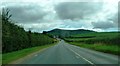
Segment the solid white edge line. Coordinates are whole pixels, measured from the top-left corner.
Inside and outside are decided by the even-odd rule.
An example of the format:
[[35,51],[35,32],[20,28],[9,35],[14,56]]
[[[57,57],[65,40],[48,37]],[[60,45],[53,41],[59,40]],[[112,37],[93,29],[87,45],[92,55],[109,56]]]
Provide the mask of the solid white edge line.
[[73,50],[67,47],[67,48],[78,56],[85,60],[86,61],[94,66],[97,66],[92,62],[83,57],[79,54]]

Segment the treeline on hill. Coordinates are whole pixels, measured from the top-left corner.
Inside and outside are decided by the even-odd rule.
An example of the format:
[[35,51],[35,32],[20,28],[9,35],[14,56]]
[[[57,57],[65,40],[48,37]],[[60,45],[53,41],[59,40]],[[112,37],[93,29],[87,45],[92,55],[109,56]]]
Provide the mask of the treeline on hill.
[[50,31],[45,31],[42,33],[48,34],[50,36],[55,36],[61,38],[70,37],[72,35],[81,34],[90,33],[94,33],[96,31],[87,30],[83,29],[71,30],[59,29],[54,29]]
[[39,33],[33,33],[30,31],[26,32],[23,28],[18,26],[13,23],[10,22],[10,17],[13,15],[9,15],[9,11],[10,10],[6,9],[7,10],[3,9],[2,14],[2,52],[5,53],[6,53],[19,50],[26,48],[30,48],[31,47],[44,45],[53,43],[54,41],[54,39],[47,36],[47,35]]
[[90,33],[82,34],[72,35],[71,37],[65,38],[64,39],[65,41],[70,42],[74,42],[86,44],[107,44],[111,45],[109,44],[114,45],[120,45],[119,42],[120,44],[119,38],[120,40],[120,32],[99,32],[97,33]]

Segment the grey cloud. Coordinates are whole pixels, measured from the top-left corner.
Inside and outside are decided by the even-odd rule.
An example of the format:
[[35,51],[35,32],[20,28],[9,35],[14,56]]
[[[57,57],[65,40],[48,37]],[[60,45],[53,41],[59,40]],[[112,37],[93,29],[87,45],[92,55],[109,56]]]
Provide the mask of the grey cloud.
[[115,23],[112,21],[101,21],[99,22],[92,22],[92,24],[94,28],[105,29],[113,28],[117,27]]
[[118,24],[119,19],[118,18],[118,13],[114,14],[113,15],[113,16],[109,18],[107,19],[111,21],[112,21],[117,24]]
[[98,12],[102,7],[102,3],[101,2],[97,3],[91,2],[64,2],[62,3],[61,3],[55,6],[55,8],[56,12],[61,19],[73,19],[77,18],[81,19],[85,17],[84,16],[92,15],[93,14]]
[[108,19],[106,16],[106,20],[104,21],[92,22],[92,24],[94,28],[105,29],[118,28],[119,27],[118,24],[119,24],[118,21],[119,21],[118,17],[118,13],[111,15],[112,17],[107,16],[109,17]]
[[47,13],[43,11],[42,8],[42,7],[35,5],[21,5],[23,6],[19,5],[15,5],[17,6],[8,6],[7,8],[11,9],[10,10],[11,15],[12,13],[12,19],[18,22],[23,23],[29,23],[36,22],[40,22],[40,19],[41,21],[46,14]]
[[[32,28],[34,29],[31,31],[35,31],[37,32],[41,31],[39,32],[46,30],[50,30],[57,27],[58,28],[80,28],[84,27],[85,28],[89,28],[89,29],[93,27],[96,29],[98,28],[100,29],[107,30],[107,29],[116,27],[117,21],[118,23],[116,15],[114,17],[113,15],[115,14],[110,13],[107,17],[106,14],[106,12],[100,11],[105,9],[103,9],[105,4],[101,2],[61,2],[63,3],[59,3],[56,5],[57,4],[53,5],[47,4],[41,7],[37,4],[33,4],[31,3],[28,5],[24,5],[29,3],[26,3],[21,5],[21,3],[16,5],[16,3],[14,6],[14,4],[7,7],[12,11],[9,12],[13,15],[12,18],[14,20],[19,24],[23,25],[23,26],[25,29]],[[105,19],[103,19],[107,21],[99,20],[99,18],[95,17],[96,18],[90,17],[95,15],[99,13],[103,13],[101,14],[105,13],[103,14],[106,16]],[[34,25],[32,24],[37,24],[36,23],[41,25]],[[51,8],[47,7],[49,6],[53,7]],[[41,24],[44,22],[46,24]],[[98,21],[99,22],[94,22],[94,21]],[[44,3],[40,3],[38,4],[42,4]],[[103,16],[97,15],[101,17]],[[93,21],[92,23],[91,25],[91,21]],[[53,11],[55,10],[56,12]],[[53,4],[52,2],[51,4]],[[90,18],[87,18],[88,17]],[[92,18],[94,19],[91,19]]]

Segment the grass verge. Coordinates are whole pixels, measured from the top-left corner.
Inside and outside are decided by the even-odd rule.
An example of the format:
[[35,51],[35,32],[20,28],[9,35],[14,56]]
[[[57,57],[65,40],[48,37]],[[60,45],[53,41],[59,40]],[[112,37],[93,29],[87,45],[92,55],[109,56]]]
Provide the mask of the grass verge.
[[112,54],[119,55],[120,49],[119,51],[120,47],[116,45],[112,45],[100,44],[82,44],[74,42],[69,42],[70,44],[75,45],[81,47],[92,49],[98,51],[105,52],[103,53],[108,53]]
[[0,53],[0,66],[2,65],[2,53]]
[[45,48],[55,45],[57,43],[53,44],[52,44],[41,46],[29,48],[17,51],[8,53],[2,55],[2,64],[7,64],[11,62],[26,56],[27,55],[32,54],[30,53],[36,52]]

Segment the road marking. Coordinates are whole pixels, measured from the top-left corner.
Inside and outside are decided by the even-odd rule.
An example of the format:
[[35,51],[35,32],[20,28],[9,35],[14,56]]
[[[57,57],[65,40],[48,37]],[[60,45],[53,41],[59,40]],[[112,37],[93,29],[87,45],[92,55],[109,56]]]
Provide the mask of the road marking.
[[88,60],[79,54],[73,50],[67,47],[67,48],[78,56],[85,60],[86,61],[94,66],[96,66],[94,63]]

